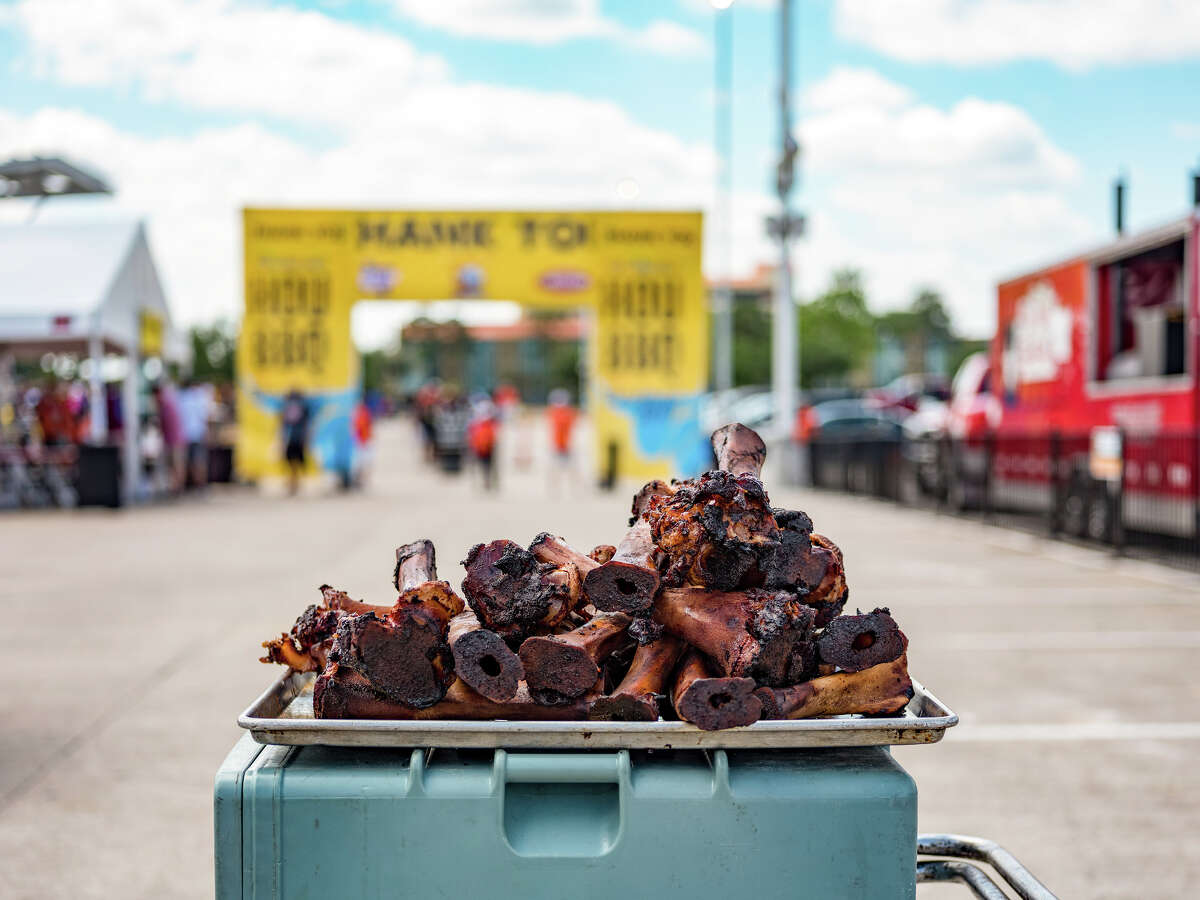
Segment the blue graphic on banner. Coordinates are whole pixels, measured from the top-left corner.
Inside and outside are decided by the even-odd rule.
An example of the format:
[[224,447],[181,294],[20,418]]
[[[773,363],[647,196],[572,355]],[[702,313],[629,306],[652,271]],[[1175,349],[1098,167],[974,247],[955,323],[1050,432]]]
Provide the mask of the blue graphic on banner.
[[632,421],[634,436],[639,454],[649,457],[666,457],[671,460],[674,473],[679,476],[689,477],[712,468],[712,454],[709,436],[701,431],[699,420],[702,395],[690,395],[625,397],[609,394],[607,400],[610,407],[628,416]]
[[[356,387],[336,391],[308,393],[304,395],[310,411],[310,424],[309,449],[322,469],[347,476],[352,470],[355,452],[351,426],[353,410],[360,392]],[[281,416],[286,395],[263,392],[255,388],[250,392],[256,404],[271,415]]]

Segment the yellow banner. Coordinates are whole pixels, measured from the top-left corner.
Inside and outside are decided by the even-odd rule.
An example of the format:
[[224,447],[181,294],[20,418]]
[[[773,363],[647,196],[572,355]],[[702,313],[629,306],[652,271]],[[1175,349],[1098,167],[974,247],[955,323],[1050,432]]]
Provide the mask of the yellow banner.
[[313,438],[320,464],[333,470],[349,464],[349,418],[359,374],[350,339],[350,308],[359,299],[435,300],[460,298],[506,300],[539,307],[589,307],[596,311],[589,382],[596,424],[598,461],[601,466],[615,452],[621,474],[644,477],[684,473],[703,462],[696,448],[695,418],[708,373],[707,309],[700,266],[702,235],[701,214],[684,212],[365,211],[251,209],[244,212],[245,310],[238,352],[241,426],[237,458],[240,474],[252,478],[274,470],[280,457],[278,415],[284,393],[297,389],[312,399],[316,413]]
[[164,322],[163,317],[149,310],[141,310],[139,314],[139,354],[145,358],[162,356],[164,341]]

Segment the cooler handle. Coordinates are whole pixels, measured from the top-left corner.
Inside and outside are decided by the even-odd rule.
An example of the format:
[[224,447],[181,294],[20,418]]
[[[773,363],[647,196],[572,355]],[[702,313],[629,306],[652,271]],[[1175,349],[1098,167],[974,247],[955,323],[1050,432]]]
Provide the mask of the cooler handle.
[[503,772],[505,782],[512,783],[619,783],[630,770],[629,751],[623,750],[612,753],[515,753],[497,749],[496,754],[498,766]]

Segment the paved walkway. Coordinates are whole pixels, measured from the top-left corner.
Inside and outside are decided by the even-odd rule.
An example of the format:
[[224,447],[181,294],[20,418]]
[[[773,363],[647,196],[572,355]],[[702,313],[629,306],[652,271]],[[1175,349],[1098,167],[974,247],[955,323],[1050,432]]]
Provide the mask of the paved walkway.
[[[393,547],[421,535],[436,540],[443,574],[457,582],[458,561],[473,542],[505,535],[524,542],[548,527],[582,547],[619,538],[628,497],[597,494],[581,483],[565,497],[533,474],[509,474],[497,496],[478,496],[469,479],[447,479],[416,464],[407,428],[382,428],[376,478],[366,493],[288,499],[232,489],[198,501],[128,512],[29,513],[0,515],[1,609],[9,650],[0,719],[0,897],[206,897],[212,894],[211,792],[214,769],[239,735],[233,718],[275,673],[257,662],[258,642],[286,627],[326,580],[369,600],[388,602]],[[921,788],[921,829],[982,834],[1002,842],[1064,897],[1189,897],[1200,879],[1200,677],[1200,597],[1196,578],[967,522],[841,496],[773,490],[776,504],[803,507],[845,550],[854,606],[889,605],[909,635],[912,671],[961,714],[963,722],[942,744],[896,751]],[[964,889],[929,886],[921,897],[961,896]]]

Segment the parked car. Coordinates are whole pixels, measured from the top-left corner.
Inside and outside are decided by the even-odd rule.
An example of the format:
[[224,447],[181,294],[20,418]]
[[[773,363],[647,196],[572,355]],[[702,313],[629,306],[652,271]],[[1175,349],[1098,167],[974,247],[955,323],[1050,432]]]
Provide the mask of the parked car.
[[842,440],[900,439],[902,435],[902,422],[900,417],[871,398],[851,398],[824,402],[809,408],[808,440],[831,438]]

